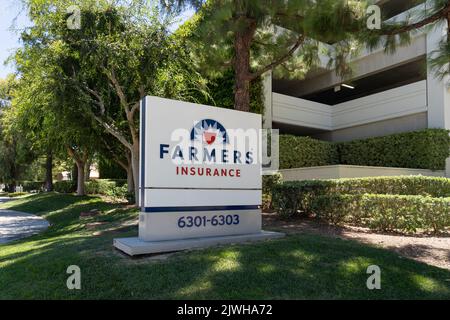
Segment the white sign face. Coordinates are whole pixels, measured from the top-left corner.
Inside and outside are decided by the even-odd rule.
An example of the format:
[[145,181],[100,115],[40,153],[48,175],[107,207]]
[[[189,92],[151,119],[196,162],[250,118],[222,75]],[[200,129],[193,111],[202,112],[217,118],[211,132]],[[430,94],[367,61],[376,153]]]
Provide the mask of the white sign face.
[[141,176],[140,180],[141,212],[139,227],[139,238],[146,241],[153,241],[213,236],[243,234],[261,232],[260,208],[261,204],[261,161],[260,142],[261,116],[254,114],[154,97],[147,97],[142,101],[141,112]]

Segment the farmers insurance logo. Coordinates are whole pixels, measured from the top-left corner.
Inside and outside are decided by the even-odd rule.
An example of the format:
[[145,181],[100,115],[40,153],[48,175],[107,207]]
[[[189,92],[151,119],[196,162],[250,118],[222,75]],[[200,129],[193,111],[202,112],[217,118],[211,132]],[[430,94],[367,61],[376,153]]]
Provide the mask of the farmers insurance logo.
[[229,141],[227,132],[223,125],[218,122],[214,120],[209,119],[205,119],[200,121],[195,125],[191,131],[191,135],[190,136],[192,141],[201,141],[207,145],[211,145],[217,142],[218,143],[228,144]]
[[255,130],[250,132],[239,129],[233,130],[227,129],[218,121],[211,119],[204,119],[194,123],[193,127],[189,131],[185,129],[177,129],[172,133],[171,140],[180,142],[173,144],[160,144],[159,153],[159,158],[166,161],[171,160],[174,164],[175,174],[179,176],[196,176],[225,177],[238,178],[242,175],[240,167],[226,167],[223,165],[250,165],[255,164],[256,158],[256,150],[258,143],[258,136]]

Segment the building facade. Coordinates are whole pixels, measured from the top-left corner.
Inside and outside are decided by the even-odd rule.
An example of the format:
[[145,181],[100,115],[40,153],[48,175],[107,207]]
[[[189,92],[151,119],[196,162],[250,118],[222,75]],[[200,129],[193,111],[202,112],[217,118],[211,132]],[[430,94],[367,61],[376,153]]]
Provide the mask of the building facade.
[[[325,57],[321,58],[323,67],[311,72],[302,80],[287,80],[274,78],[269,73],[265,78],[265,126],[280,129],[281,133],[304,135],[327,141],[348,141],[430,128],[439,128],[450,129],[450,98],[449,79],[439,79],[427,65],[427,58],[438,48],[439,42],[447,35],[447,26],[443,24],[437,28],[426,28],[414,34],[409,45],[399,47],[394,54],[386,54],[383,47],[372,51],[365,50],[352,62],[354,70],[353,78],[344,80],[338,77],[334,71],[326,68],[327,62]],[[410,11],[421,9],[425,3],[415,7],[412,0],[386,0],[378,2],[388,19],[403,21]],[[447,159],[446,175],[450,178],[450,159]]]

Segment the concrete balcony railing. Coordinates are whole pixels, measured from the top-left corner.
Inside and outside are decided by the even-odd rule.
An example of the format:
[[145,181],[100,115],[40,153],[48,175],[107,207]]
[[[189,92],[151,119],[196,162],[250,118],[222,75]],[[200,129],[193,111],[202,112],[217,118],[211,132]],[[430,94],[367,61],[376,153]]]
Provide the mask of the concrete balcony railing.
[[[410,9],[384,21],[386,23],[397,23],[407,21],[411,18],[414,22],[420,20],[420,16],[416,17],[419,12],[423,12],[426,8],[426,4],[422,3],[413,8]],[[411,34],[411,43],[407,47],[411,51],[415,51],[417,57],[418,56],[424,54],[426,51],[425,45],[426,29],[420,29]],[[380,53],[384,55],[384,47],[381,45],[378,47],[370,50],[366,48],[362,48],[357,56],[350,58],[349,62],[355,62],[361,60],[367,60],[370,56],[380,54]],[[319,54],[320,68],[327,69],[329,62],[329,57],[324,54]],[[322,48],[319,52],[329,51],[333,50],[334,46],[326,43],[320,42],[319,46]],[[404,60],[412,59],[408,55]],[[403,55],[403,52],[400,54]]]
[[272,118],[274,122],[329,131],[361,125],[400,117],[419,113],[427,111],[427,83],[424,79],[423,81],[418,82],[364,97],[332,106],[276,93],[272,94]]

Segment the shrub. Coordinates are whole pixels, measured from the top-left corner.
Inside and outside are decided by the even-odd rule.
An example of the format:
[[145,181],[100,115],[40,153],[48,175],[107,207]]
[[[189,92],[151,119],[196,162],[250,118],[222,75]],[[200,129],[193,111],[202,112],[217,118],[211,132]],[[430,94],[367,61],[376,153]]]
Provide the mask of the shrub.
[[27,192],[36,191],[41,191],[43,190],[45,186],[45,182],[37,181],[22,181],[24,182],[20,183],[23,187],[23,190]]
[[131,195],[129,194],[127,185],[125,183],[125,185],[118,187],[120,186],[116,186],[107,191],[106,195],[115,199],[127,199],[129,202],[131,198]]
[[357,178],[338,179],[328,180],[312,180],[285,182],[274,188],[282,194],[286,192],[292,192],[304,198],[315,197],[320,195],[339,194],[364,194],[368,193],[373,194],[410,195],[419,195],[435,197],[450,197],[450,178],[417,176],[395,176],[393,177],[379,177]]
[[312,200],[311,207],[312,212],[316,213],[318,217],[335,224],[348,223],[360,226],[368,227],[374,230],[385,231],[396,231],[409,233],[415,232],[419,229],[426,231],[441,232],[450,226],[450,198],[435,198],[419,196],[389,195],[370,194],[360,195],[343,195],[335,194],[333,195],[320,196]]
[[309,137],[301,137],[290,135],[280,135],[279,146],[280,168],[285,169],[316,166],[321,166],[337,164],[339,159],[336,145],[328,142],[316,140]]
[[371,166],[394,167],[415,168],[435,170],[445,170],[445,160],[450,156],[450,142],[449,131],[442,129],[426,129],[426,130],[397,134],[342,143],[337,144],[340,164]]
[[276,185],[280,184],[282,181],[282,175],[279,173],[274,173],[276,174],[268,175],[263,175],[262,178],[262,190],[263,194],[271,194],[274,187]]
[[[85,185],[86,187],[86,194],[104,195],[116,198],[125,199],[129,199],[130,195],[128,194],[128,190],[126,180],[122,179],[99,179],[87,181]],[[56,192],[63,193],[72,193],[76,191],[77,185],[77,181],[59,181],[54,184],[54,188]]]
[[341,164],[367,166],[396,167],[441,170],[445,169],[445,161],[450,155],[450,142],[449,131],[442,129],[427,129],[419,131],[398,134],[340,143],[332,143],[318,140],[307,137],[300,137],[289,135],[280,135],[280,168],[284,169]]
[[72,193],[76,191],[77,187],[77,182],[75,181],[70,180],[66,181],[58,181],[54,183],[54,191],[61,193]]
[[108,191],[116,186],[116,183],[112,181],[106,180],[92,180],[87,182],[86,183],[86,193],[89,194],[101,194],[105,195]]
[[384,177],[330,180],[314,180],[294,182],[286,182],[275,186],[273,190],[273,202],[274,206],[280,214],[289,216],[303,214],[314,214],[318,217],[335,224],[348,223],[368,227],[375,230],[413,232],[419,229],[437,232],[441,231],[450,226],[450,179],[415,176],[405,177]]
[[98,162],[98,166],[99,174],[101,179],[126,179],[127,175],[126,171],[118,164],[114,161],[101,157]]
[[111,180],[113,179],[106,180],[108,179],[99,179],[93,180],[86,182],[86,193],[89,194],[105,195],[110,197],[124,199],[128,197],[128,190],[126,180],[121,179]]
[[279,172],[271,175],[263,175],[262,178],[262,192],[263,196],[262,200],[264,209],[272,209],[272,194],[274,187],[282,182],[282,176]]

